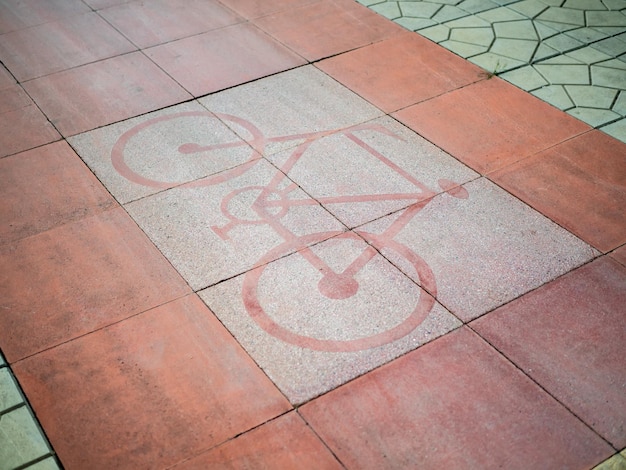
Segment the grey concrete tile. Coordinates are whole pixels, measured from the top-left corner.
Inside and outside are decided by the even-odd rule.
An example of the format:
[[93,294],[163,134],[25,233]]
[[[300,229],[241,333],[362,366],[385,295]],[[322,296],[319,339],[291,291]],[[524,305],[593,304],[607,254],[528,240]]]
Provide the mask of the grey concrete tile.
[[401,12],[397,2],[386,2],[388,3],[383,3],[371,5],[370,8],[374,11],[389,19],[393,20],[402,16],[402,12]]
[[60,466],[57,462],[54,457],[49,457],[47,458],[27,467],[28,470],[61,470]]
[[550,85],[537,89],[531,93],[544,101],[545,101],[562,110],[567,110],[575,106],[573,102],[565,90],[564,85]]
[[469,58],[484,53],[488,50],[488,46],[482,46],[473,44],[469,44],[465,42],[461,42],[453,40],[450,40],[439,43],[443,46],[449,50],[464,58]]
[[[468,321],[519,296],[592,259],[598,252],[580,240],[484,178],[463,185],[467,192],[466,198],[455,198],[447,194],[439,195],[418,211],[412,217],[394,238],[420,256],[431,269],[437,286],[437,300],[463,321]],[[384,233],[398,215],[393,215],[364,226],[363,230],[375,233]],[[392,253],[382,251],[386,256],[406,273],[411,275],[406,263]]]
[[451,31],[450,40],[453,41],[482,46],[481,49],[489,47],[494,39],[494,34],[492,28],[488,27],[480,28],[465,29],[467,28],[454,29]]
[[494,42],[490,49],[492,53],[527,63],[531,60],[536,48],[536,41],[532,40],[516,39],[497,38]]
[[415,133],[391,118],[385,117],[355,128],[319,139],[308,146],[294,165],[289,164],[295,152],[285,151],[271,156],[271,161],[286,172],[290,178],[348,227],[355,227],[428,198],[478,177],[476,173]]
[[426,1],[422,2],[411,2],[407,1],[398,3],[403,16],[413,18],[432,18],[443,6],[441,2],[430,2]]
[[368,121],[383,114],[382,112],[313,66],[305,66],[202,98],[200,102],[213,112],[229,114],[252,123],[260,132],[263,138],[255,138],[248,130],[236,125],[232,127],[241,137],[265,155],[297,145],[310,133],[325,131],[346,127]]
[[570,114],[593,127],[599,127],[620,118],[621,116],[611,110],[603,109],[581,107],[577,107],[566,111]]
[[591,27],[601,26],[618,27],[626,27],[626,14],[621,12],[611,11],[587,11],[586,15],[587,25]]
[[487,52],[470,58],[469,61],[481,67],[490,72],[498,73],[524,66],[526,62],[490,52]]
[[619,95],[612,107],[612,110],[619,114],[623,116],[626,116],[626,90],[619,91]]
[[167,188],[219,173],[260,157],[221,121],[195,101],[162,110],[72,137],[67,139],[76,151],[118,201],[124,203],[159,192]]
[[601,128],[602,131],[610,135],[623,142],[626,142],[626,118],[623,118],[615,122],[602,127]]
[[451,31],[447,26],[441,25],[437,25],[418,31],[421,35],[435,42],[440,43],[446,40],[450,37]]
[[566,85],[565,88],[567,92],[577,107],[610,109],[617,95],[618,91],[613,89],[587,85]]
[[233,173],[222,173],[223,179],[208,178],[194,183],[173,188],[125,205],[127,211],[195,291],[251,269],[265,253],[283,242],[293,241],[296,247],[298,238],[316,232],[341,231],[345,228],[325,210],[265,160],[261,158],[252,167],[240,166],[241,172]]
[[500,74],[499,77],[517,86],[518,87],[527,91],[531,91],[542,87],[549,84],[533,67],[529,65],[518,69]]
[[9,409],[24,403],[23,399],[14,378],[13,377],[9,368],[3,367],[5,368],[0,368],[0,414]]
[[[460,322],[353,232],[349,232],[273,262],[242,276],[224,282],[199,293],[205,302],[292,403],[299,404],[352,379],[459,326]],[[389,239],[367,238],[368,242],[379,248],[383,245],[399,251],[412,262],[428,284],[429,270],[413,252]],[[275,255],[285,250],[279,246]]]
[[591,81],[593,85],[601,87],[609,87],[622,90],[626,90],[626,73],[624,70],[599,66],[595,66],[591,65]]
[[573,84],[586,85],[590,84],[590,80],[588,67],[585,65],[554,65],[543,63],[533,65],[535,68],[549,83],[556,84]]
[[493,26],[495,32],[498,38],[537,40],[538,36],[531,20],[520,20],[518,21],[495,23]]
[[40,431],[27,407],[23,406],[3,415],[0,420],[0,462],[3,469],[14,469],[46,455],[50,453],[50,450]]

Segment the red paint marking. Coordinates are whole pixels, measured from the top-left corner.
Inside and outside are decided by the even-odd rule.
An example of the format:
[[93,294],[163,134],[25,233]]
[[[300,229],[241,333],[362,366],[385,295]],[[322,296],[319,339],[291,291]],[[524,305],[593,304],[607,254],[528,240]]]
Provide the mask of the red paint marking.
[[[285,241],[266,253],[244,277],[242,292],[245,307],[251,317],[269,334],[294,345],[315,350],[340,352],[355,351],[380,346],[402,338],[418,327],[433,307],[437,293],[434,275],[424,260],[406,246],[393,239],[437,194],[355,134],[362,131],[377,132],[397,139],[404,140],[383,126],[376,124],[362,124],[341,129],[267,138],[251,123],[235,116],[205,112],[184,112],[152,119],[133,128],[121,136],[112,150],[112,162],[115,169],[130,181],[149,187],[168,188],[179,185],[183,187],[195,187],[219,184],[243,174],[260,160],[258,155],[253,149],[248,161],[236,167],[211,176],[183,184],[149,179],[133,171],[124,160],[124,151],[130,140],[147,128],[157,123],[188,116],[209,117],[237,124],[249,132],[252,140],[221,143],[205,146],[191,142],[179,145],[178,152],[186,155],[249,145],[262,151],[268,142],[301,141],[266,186],[250,186],[235,190],[221,200],[221,212],[229,221],[224,225],[211,227],[217,235],[227,241],[229,231],[241,224],[267,224]],[[418,276],[421,287],[431,295],[421,292],[418,303],[409,317],[389,330],[366,338],[344,341],[327,340],[300,335],[281,326],[268,316],[259,302],[257,294],[258,283],[268,263],[295,251],[320,272],[321,277],[316,286],[320,293],[330,299],[339,300],[350,298],[358,293],[359,285],[354,277],[383,249],[392,250],[411,264]],[[312,199],[290,200],[287,195],[298,188],[293,182],[283,189],[278,188],[287,180],[286,176],[313,143],[322,138],[333,135],[344,136],[416,187],[416,193],[359,195],[322,197],[317,201]],[[351,232],[322,232],[300,237],[291,232],[281,221],[291,208],[298,206],[340,203],[359,203],[395,200],[413,201],[381,235],[359,231]],[[333,237],[340,239],[363,239],[370,245],[342,272],[335,272],[309,246]],[[238,216],[230,210],[231,201],[247,192],[259,192],[250,207],[252,211],[247,217]],[[457,198],[469,198],[466,188],[442,178],[438,183],[443,191]]]

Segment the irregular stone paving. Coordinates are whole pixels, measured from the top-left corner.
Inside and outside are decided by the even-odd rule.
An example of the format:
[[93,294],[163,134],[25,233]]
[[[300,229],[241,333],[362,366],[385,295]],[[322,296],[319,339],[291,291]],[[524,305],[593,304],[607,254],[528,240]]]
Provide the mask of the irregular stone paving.
[[622,0],[464,0],[397,1],[358,0],[362,4],[403,26],[426,37],[560,109],[597,128],[621,140],[626,142],[626,3]]

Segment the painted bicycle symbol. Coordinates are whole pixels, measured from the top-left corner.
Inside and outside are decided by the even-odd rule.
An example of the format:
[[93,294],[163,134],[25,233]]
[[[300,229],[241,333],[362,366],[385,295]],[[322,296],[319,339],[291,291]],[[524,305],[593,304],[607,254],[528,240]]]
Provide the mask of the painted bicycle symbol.
[[[421,324],[434,306],[437,289],[434,275],[426,262],[410,248],[393,239],[437,194],[358,136],[361,132],[380,133],[395,139],[403,139],[382,125],[368,123],[340,129],[276,137],[265,137],[259,129],[248,121],[232,115],[203,112],[184,112],[154,118],[134,127],[121,136],[112,150],[112,164],[119,173],[130,181],[144,186],[166,189],[182,184],[187,188],[216,185],[243,175],[261,161],[255,149],[262,154],[268,143],[295,142],[285,162],[280,165],[268,184],[244,187],[232,191],[221,200],[221,212],[228,222],[222,225],[211,227],[215,234],[226,242],[230,240],[229,233],[239,225],[267,224],[284,241],[264,254],[244,276],[242,298],[248,314],[267,333],[285,342],[313,350],[337,352],[359,351],[387,344],[406,336]],[[431,295],[421,294],[408,316],[390,328],[365,337],[343,340],[316,337],[300,333],[279,323],[268,313],[259,300],[258,290],[260,279],[271,262],[291,253],[296,253],[317,270],[319,280],[314,288],[327,299],[341,301],[356,295],[360,288],[356,275],[378,255],[389,249],[412,267],[418,278],[418,284]],[[159,177],[146,175],[146,171],[133,169],[127,160],[127,149],[131,141],[143,132],[182,118],[218,119],[249,134],[248,143],[238,139],[204,145],[192,142],[185,142],[176,146],[174,160],[168,162],[169,167],[183,164],[181,159],[194,155],[212,156],[221,150],[239,147],[244,151],[249,150],[248,160],[207,177],[180,181],[162,181],[162,172],[156,172]],[[299,187],[286,176],[313,144],[329,136],[344,138],[378,160],[409,183],[413,191],[405,193],[342,195],[301,199],[288,197]],[[406,200],[408,207],[399,212],[398,216],[380,235],[361,230],[343,231],[325,231],[302,236],[295,235],[282,221],[286,214],[297,206],[342,203],[353,203]],[[318,243],[330,239],[342,241],[366,241],[366,246],[348,266],[338,273],[311,247]],[[466,189],[448,180],[439,180],[440,188],[454,197],[467,198]],[[249,206],[243,215],[232,209],[242,204],[232,204],[234,200],[245,201]]]

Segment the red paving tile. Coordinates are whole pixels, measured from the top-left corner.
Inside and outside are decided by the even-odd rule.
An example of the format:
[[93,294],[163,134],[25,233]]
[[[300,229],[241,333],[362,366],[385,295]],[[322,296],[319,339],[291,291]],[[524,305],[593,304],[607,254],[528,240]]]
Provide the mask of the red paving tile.
[[0,90],[15,84],[17,82],[16,81],[13,77],[6,69],[1,63],[0,65]]
[[256,18],[283,10],[291,9],[311,3],[313,3],[318,0],[220,0],[220,2],[238,13],[248,19]]
[[65,137],[184,101],[191,98],[183,89],[141,53],[136,52],[68,70],[30,81],[24,84],[27,91]]
[[16,110],[33,104],[31,100],[20,85],[14,84],[13,84],[0,88],[0,114]]
[[[31,103],[27,106],[0,113],[0,157],[13,154],[49,143],[60,139],[60,135],[41,112],[38,107]],[[18,93],[11,98],[13,105],[19,105],[24,103],[24,95],[14,90],[7,92],[8,94]],[[9,96],[2,93],[2,96]],[[7,106],[6,101],[3,106]]]
[[24,81],[135,50],[134,46],[95,13],[71,16],[61,20],[22,30],[12,32],[3,36],[0,45],[0,59],[19,81]]
[[626,448],[626,395],[624,391],[626,376],[624,361],[626,354],[626,268],[607,257],[595,261],[540,288],[473,322],[472,327],[554,396],[618,449]]
[[319,439],[304,422],[297,413],[292,412],[232,440],[200,456],[175,467],[175,470],[184,470],[216,468],[239,469],[293,469],[297,468],[324,469],[339,469],[343,468]]
[[0,303],[3,314],[0,318],[0,343],[6,358],[12,362],[184,295],[190,290],[171,266],[120,207],[58,227],[12,244],[0,246]]
[[610,254],[611,257],[619,262],[625,266],[626,266],[626,245],[623,245],[623,246],[617,249]]
[[125,3],[127,3],[132,0],[82,0],[87,4],[93,8],[94,10],[98,10]]
[[544,468],[588,468],[612,454],[612,448],[474,334],[462,328],[301,407],[300,412],[315,431],[348,468],[478,468],[482,469],[501,468],[513,469]]
[[0,2],[0,34],[60,19],[72,15],[91,11],[88,6],[80,0],[22,0],[20,1],[6,1]]
[[361,96],[387,113],[403,108],[479,80],[484,73],[481,69],[450,52],[416,34],[409,32],[381,42],[322,61],[316,66]]
[[497,78],[491,78],[402,110],[394,114],[396,118],[418,133],[479,172],[486,173],[503,167],[589,130],[589,126],[525,92]]
[[165,468],[197,454],[287,411],[290,405],[199,299],[192,295],[164,305],[109,327],[14,364],[14,370],[63,465],[67,468]]
[[214,0],[151,0],[150,2],[136,1],[125,3],[102,10],[99,13],[124,35],[140,48],[144,48],[216,29],[243,21],[240,17]]
[[0,160],[0,217],[3,223],[0,227],[0,244],[8,243],[49,229],[55,226],[93,214],[111,207],[115,204],[114,200],[72,150],[65,142],[58,142],[5,158]]
[[195,96],[200,96],[295,67],[304,64],[304,60],[271,38],[251,24],[241,24],[184,39],[146,50],[146,54],[184,87]]
[[406,30],[351,0],[321,0],[301,7],[280,12],[255,20],[256,24],[275,38],[308,60],[312,61],[327,57],[376,42]]
[[593,131],[563,143],[515,164],[489,175],[491,179],[530,205],[600,250],[606,252],[626,243],[626,219],[624,209],[626,205],[626,145],[599,131]]

